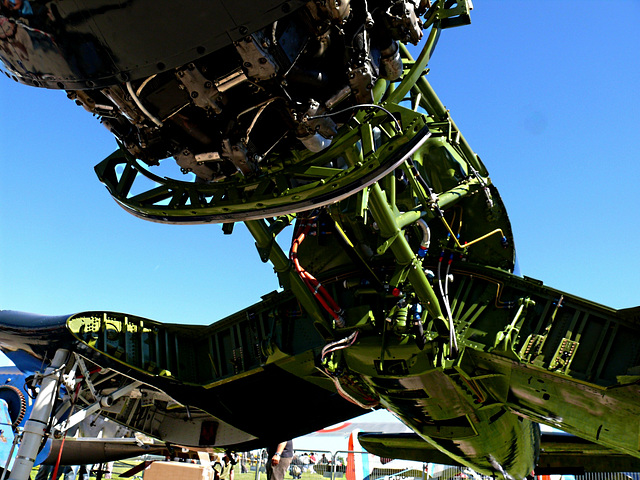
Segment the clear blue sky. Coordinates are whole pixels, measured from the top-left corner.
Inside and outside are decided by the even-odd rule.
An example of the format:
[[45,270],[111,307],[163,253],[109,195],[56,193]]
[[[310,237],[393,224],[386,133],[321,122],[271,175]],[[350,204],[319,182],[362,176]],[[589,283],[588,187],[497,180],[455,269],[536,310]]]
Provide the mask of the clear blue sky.
[[[636,181],[639,160],[640,86],[640,0],[551,2],[476,1],[471,25],[443,32],[431,65],[430,81],[475,151],[484,161],[507,206],[512,222],[521,271],[559,289],[617,308],[640,305],[640,255],[636,249],[640,233],[640,196]],[[115,149],[115,141],[97,121],[59,92],[21,86],[2,76],[0,89],[0,308],[62,315],[95,308],[122,311],[166,322],[208,324],[258,300],[260,296],[278,287],[270,266],[261,263],[249,235],[239,226],[233,236],[223,236],[219,226],[168,226],[145,222],[127,214],[117,206],[96,178],[92,167]]]

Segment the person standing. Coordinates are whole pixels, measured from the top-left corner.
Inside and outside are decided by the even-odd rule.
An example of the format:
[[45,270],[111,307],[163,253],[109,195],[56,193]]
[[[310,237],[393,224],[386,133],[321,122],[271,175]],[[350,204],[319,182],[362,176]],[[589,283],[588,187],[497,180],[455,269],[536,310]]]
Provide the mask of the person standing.
[[216,454],[213,459],[214,480],[234,480],[234,467],[237,463],[237,456],[232,452],[228,450],[223,454]]
[[289,441],[278,443],[267,448],[267,461],[265,467],[267,476],[267,480],[284,480],[284,477],[291,463],[293,455],[293,441],[289,439]]

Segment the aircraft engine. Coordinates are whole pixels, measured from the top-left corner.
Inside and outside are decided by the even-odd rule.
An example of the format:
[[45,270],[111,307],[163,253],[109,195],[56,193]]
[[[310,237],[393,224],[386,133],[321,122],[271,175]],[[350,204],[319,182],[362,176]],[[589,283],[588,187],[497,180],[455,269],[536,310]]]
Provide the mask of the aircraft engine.
[[[416,43],[421,39],[423,24],[419,16],[427,12],[428,2],[417,0],[394,0],[356,1],[310,1],[284,16],[285,7],[277,19],[254,31],[241,27],[236,35],[243,34],[208,54],[203,47],[189,61],[170,68],[171,58],[156,62],[156,71],[149,75],[139,76],[123,71],[97,88],[66,88],[68,97],[99,118],[131,155],[151,166],[172,155],[184,174],[193,172],[199,181],[212,182],[237,174],[251,178],[266,166],[268,154],[280,151],[303,150],[318,152],[328,147],[339,126],[354,113],[348,107],[374,102],[373,87],[378,79],[398,80],[403,71],[398,42]],[[121,56],[115,45],[104,45],[113,57]],[[10,70],[21,70],[9,62],[9,70],[18,81],[28,81]],[[57,82],[45,86],[59,88],[73,82]],[[180,44],[181,32],[172,32],[173,39]],[[68,52],[60,52],[69,65],[72,61]],[[57,9],[61,24],[69,18]],[[95,85],[100,82],[93,78],[87,83]]]

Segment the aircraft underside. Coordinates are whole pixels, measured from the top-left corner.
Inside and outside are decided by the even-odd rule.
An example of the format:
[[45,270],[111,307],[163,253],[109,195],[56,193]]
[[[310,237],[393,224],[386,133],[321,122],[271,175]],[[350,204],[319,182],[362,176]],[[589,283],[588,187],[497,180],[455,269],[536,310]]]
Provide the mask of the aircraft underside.
[[[232,234],[234,222],[243,221],[255,239],[260,260],[272,262],[282,289],[262,297],[263,301],[209,326],[166,324],[122,313],[93,311],[51,318],[8,311],[0,311],[0,348],[23,370],[35,371],[46,365],[36,411],[46,428],[27,427],[21,450],[24,460],[10,478],[21,478],[42,435],[60,434],[93,411],[173,445],[247,449],[305,434],[376,408],[386,408],[408,425],[433,450],[486,475],[522,479],[533,473],[541,453],[539,423],[553,426],[622,454],[640,458],[638,423],[628,421],[640,415],[640,309],[613,310],[550,288],[533,279],[515,276],[515,245],[505,207],[486,170],[427,81],[425,69],[442,30],[469,22],[470,1],[268,2],[250,13],[226,5],[227,23],[216,18],[220,5],[199,7],[208,14],[198,19],[187,9],[174,21],[213,22],[215,35],[205,36],[196,28],[175,44],[126,51],[133,39],[97,38],[90,33],[151,5],[142,0],[115,8],[106,2],[60,1],[49,4],[48,24],[36,14],[27,24],[15,17],[7,20],[16,30],[50,45],[41,64],[3,57],[7,73],[22,83],[66,90],[70,98],[96,116],[117,137],[120,148],[96,167],[96,173],[119,205],[139,218],[168,224],[222,223],[225,234]],[[413,440],[397,438],[393,448],[372,441],[371,448],[408,456]],[[136,45],[157,40],[172,29],[154,24],[152,33],[140,28]],[[179,180],[152,171],[170,163],[172,156],[183,175]],[[416,60],[403,43],[419,43],[425,28],[431,29]],[[76,40],[92,51],[92,69],[82,63]],[[290,411],[290,421],[282,426],[268,413],[277,409]],[[292,231],[291,249],[286,254],[275,237]],[[273,384],[286,386],[271,395],[262,395]],[[63,415],[72,405],[76,413],[68,418]]]
[[[617,312],[542,286],[539,282],[475,268],[464,271],[452,270],[456,278],[451,296],[453,319],[466,334],[459,336],[456,359],[446,359],[437,332],[427,331],[422,349],[411,328],[385,318],[380,324],[359,305],[345,310],[346,325],[341,329],[344,339],[326,343],[290,292],[276,293],[258,304],[207,327],[162,324],[150,320],[109,312],[87,312],[65,317],[42,317],[7,311],[0,312],[5,352],[17,359],[5,346],[18,344],[14,336],[23,337],[26,330],[36,339],[39,328],[50,342],[26,348],[35,358],[49,358],[62,345],[74,352],[66,363],[65,388],[76,393],[77,417],[52,426],[53,431],[70,428],[87,413],[98,411],[114,420],[169,443],[197,447],[229,447],[241,450],[265,445],[276,427],[282,436],[294,437],[358,415],[370,408],[388,408],[429,443],[445,452],[456,462],[484,473],[511,476],[519,470],[526,477],[540,451],[538,422],[551,425],[591,441],[637,457],[630,418],[638,413],[638,387],[628,349],[638,341],[633,312]],[[294,420],[286,426],[271,424],[269,413],[275,408],[286,409]],[[274,384],[287,386],[281,395],[265,396],[257,404],[251,393],[259,395]],[[319,413],[309,421],[308,409]],[[576,344],[593,345],[580,351]]]

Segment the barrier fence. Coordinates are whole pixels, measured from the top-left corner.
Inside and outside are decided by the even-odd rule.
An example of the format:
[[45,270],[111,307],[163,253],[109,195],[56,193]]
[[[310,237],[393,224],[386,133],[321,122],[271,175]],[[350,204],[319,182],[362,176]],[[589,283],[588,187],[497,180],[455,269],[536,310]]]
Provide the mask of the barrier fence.
[[[369,462],[367,475],[361,476],[359,480],[490,480],[492,477],[482,475],[467,468],[426,463],[395,460],[384,463],[378,458],[361,451],[340,451],[336,452],[314,451],[318,460],[325,454],[327,463],[319,461],[311,467],[310,461],[305,470],[305,463],[291,465],[300,467],[300,474],[295,474],[296,470],[290,468],[284,480],[348,480],[349,453],[353,455],[351,459],[356,466],[366,458]],[[240,453],[239,463],[236,467],[235,480],[266,480],[264,465],[266,460],[266,451],[256,450],[256,451]],[[640,480],[640,473],[626,472],[622,473],[592,473],[580,475],[547,475],[534,477],[538,480]],[[114,477],[140,464],[142,460],[163,460],[160,456],[149,455],[114,463]],[[140,471],[135,475],[134,480],[142,480],[144,472]],[[296,451],[298,458],[311,451]]]
[[[381,459],[364,451],[353,451],[345,450],[333,452],[320,450],[308,451],[294,450],[294,456],[284,480],[322,480],[426,480],[433,478],[444,480],[471,478],[482,480],[486,478],[465,468],[437,465],[411,461],[388,459]],[[245,452],[244,457],[248,459],[246,471],[254,474],[255,480],[266,480],[265,470],[266,451]],[[315,456],[315,463],[311,458]]]
[[[480,474],[466,467],[462,467],[391,459],[383,459],[363,451],[338,451],[334,452],[317,450],[295,450],[291,465],[284,480],[492,480],[493,477]],[[581,475],[548,475],[535,477],[539,480],[640,480],[640,473],[627,472],[623,473],[593,473]],[[242,458],[247,459],[246,472],[252,474],[246,480],[266,480],[265,465],[266,459],[266,450],[245,453]],[[312,452],[316,462],[311,462]],[[245,480],[240,478],[236,476],[236,480]]]

